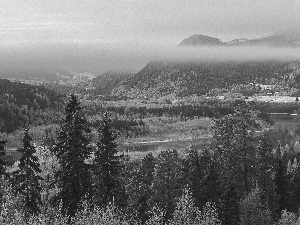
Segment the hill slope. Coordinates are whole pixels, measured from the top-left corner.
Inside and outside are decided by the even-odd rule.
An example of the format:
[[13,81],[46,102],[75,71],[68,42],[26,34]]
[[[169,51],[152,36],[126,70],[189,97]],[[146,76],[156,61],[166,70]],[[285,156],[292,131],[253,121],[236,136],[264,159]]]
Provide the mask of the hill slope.
[[186,96],[194,94],[201,95],[208,93],[210,89],[219,88],[225,88],[233,86],[231,85],[248,84],[252,82],[265,84],[267,80],[274,79],[281,81],[294,82],[294,78],[300,74],[300,62],[284,62],[270,61],[260,62],[254,61],[256,62],[188,62],[184,63],[168,62],[151,62],[135,75],[113,90],[113,96],[125,96],[133,98],[155,98],[173,94],[177,96]]
[[103,74],[99,75],[95,78],[92,81],[92,85],[94,88],[94,94],[99,95],[110,95],[113,89],[115,88],[134,74],[127,72],[108,71]]
[[0,131],[9,133],[19,128],[22,128],[32,124],[32,123],[37,124],[49,123],[54,120],[56,115],[62,107],[64,103],[63,95],[57,93],[42,86],[31,85],[18,82],[12,82],[8,80],[4,79],[0,79]]

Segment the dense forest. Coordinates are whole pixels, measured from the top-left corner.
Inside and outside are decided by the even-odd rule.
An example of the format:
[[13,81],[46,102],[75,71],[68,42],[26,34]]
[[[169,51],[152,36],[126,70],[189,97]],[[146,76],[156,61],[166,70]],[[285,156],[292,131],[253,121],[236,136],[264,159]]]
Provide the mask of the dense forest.
[[61,117],[61,113],[58,113],[58,111],[62,111],[64,104],[64,97],[63,95],[42,86],[32,85],[26,84],[19,82],[12,82],[8,80],[4,79],[0,79],[0,131],[3,132],[10,133],[16,130],[32,124],[38,125],[54,123],[58,121],[58,117]]
[[135,75],[125,81],[118,87],[113,90],[112,96],[125,96],[131,98],[144,98],[144,99],[156,97],[167,96],[171,94],[181,97],[195,94],[200,95],[206,94],[211,90],[215,88],[224,88],[231,89],[237,85],[246,85],[250,83],[255,84],[279,84],[288,87],[299,87],[299,62],[269,61],[262,62],[260,61],[253,61],[237,62],[233,61],[223,62],[185,62],[181,63],[177,62],[155,62],[151,62]]
[[137,160],[132,160],[128,154],[119,152],[116,142],[116,131],[113,127],[110,112],[105,112],[97,125],[97,142],[91,142],[91,128],[86,118],[82,104],[75,95],[70,95],[64,109],[64,115],[54,145],[35,145],[28,129],[23,132],[22,145],[19,149],[20,155],[19,162],[12,165],[7,156],[4,140],[0,142],[1,202],[1,215],[0,219],[2,224],[164,224],[229,224],[297,224],[300,201],[298,197],[299,183],[299,152],[292,148],[284,148],[278,145],[274,150],[266,134],[258,136],[254,133],[261,128],[258,117],[260,112],[253,108],[252,104],[241,102],[235,106],[232,112],[215,120],[213,127],[213,136],[211,144],[202,150],[191,146],[187,147],[183,153],[170,149],[159,153],[157,157],[150,153]]

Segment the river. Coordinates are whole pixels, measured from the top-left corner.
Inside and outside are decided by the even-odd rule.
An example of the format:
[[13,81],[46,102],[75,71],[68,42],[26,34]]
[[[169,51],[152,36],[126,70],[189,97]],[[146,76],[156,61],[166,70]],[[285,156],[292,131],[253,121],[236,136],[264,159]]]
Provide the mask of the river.
[[[295,144],[297,141],[300,142],[300,119],[292,115],[286,114],[276,114],[271,115],[274,122],[274,127],[269,132],[269,137],[272,143],[274,149],[277,147],[279,143],[283,146],[287,144],[290,146]],[[174,149],[179,150],[184,148],[190,145],[194,145],[198,149],[202,149],[206,146],[211,142],[211,138],[207,137],[208,138],[201,138],[197,140],[180,140],[145,143],[138,143],[122,145],[119,146],[121,151],[123,150],[127,150],[130,152],[148,152],[153,151],[153,152],[166,150],[169,149]]]

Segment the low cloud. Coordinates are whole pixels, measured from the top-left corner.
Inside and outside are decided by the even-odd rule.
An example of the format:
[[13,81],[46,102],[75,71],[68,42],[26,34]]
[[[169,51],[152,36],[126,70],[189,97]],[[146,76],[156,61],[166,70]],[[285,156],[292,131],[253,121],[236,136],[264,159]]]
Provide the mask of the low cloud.
[[148,44],[129,42],[131,43],[103,43],[96,41],[87,42],[75,41],[61,41],[59,42],[28,43],[7,43],[0,46],[1,55],[0,56],[0,74],[7,76],[25,73],[40,73],[40,75],[53,73],[63,69],[71,69],[80,72],[90,72],[98,74],[110,70],[123,70],[136,72],[143,68],[149,61],[157,60],[170,61],[178,61],[182,62],[189,61],[228,61],[232,60],[237,61],[272,60],[289,61],[300,60],[300,48],[283,48],[261,47],[187,47],[171,45]]

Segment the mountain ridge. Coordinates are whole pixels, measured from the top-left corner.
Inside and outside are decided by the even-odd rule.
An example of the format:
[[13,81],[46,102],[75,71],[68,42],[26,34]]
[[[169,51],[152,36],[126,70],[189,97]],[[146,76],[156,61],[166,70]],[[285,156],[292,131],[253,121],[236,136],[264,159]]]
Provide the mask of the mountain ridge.
[[195,34],[183,40],[178,46],[229,46],[227,47],[236,46],[260,46],[283,47],[300,47],[300,31],[296,30],[291,31],[277,32],[268,36],[252,39],[248,39],[244,38],[234,39],[230,41],[224,42],[217,38],[206,35],[200,34]]

